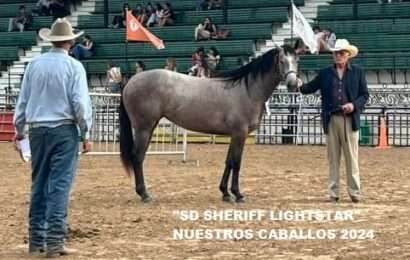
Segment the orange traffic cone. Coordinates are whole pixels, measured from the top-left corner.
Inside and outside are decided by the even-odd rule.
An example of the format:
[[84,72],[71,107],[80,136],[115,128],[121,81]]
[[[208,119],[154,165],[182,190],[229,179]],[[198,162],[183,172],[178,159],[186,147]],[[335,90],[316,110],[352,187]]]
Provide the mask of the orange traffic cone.
[[377,147],[375,148],[381,149],[390,148],[388,144],[387,130],[385,118],[384,116],[381,116],[380,119],[379,140],[379,143]]

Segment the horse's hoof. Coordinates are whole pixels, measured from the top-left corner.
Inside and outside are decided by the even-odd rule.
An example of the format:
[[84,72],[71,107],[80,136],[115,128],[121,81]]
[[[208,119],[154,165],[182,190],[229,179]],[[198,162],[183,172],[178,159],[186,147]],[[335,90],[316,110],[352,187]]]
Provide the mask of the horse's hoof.
[[234,202],[233,198],[229,195],[225,195],[222,197],[222,201],[224,202],[233,203]]
[[143,198],[141,198],[141,201],[144,203],[151,203],[153,200],[151,196],[147,196]]
[[245,197],[243,196],[239,197],[236,198],[236,203],[244,203],[245,201]]

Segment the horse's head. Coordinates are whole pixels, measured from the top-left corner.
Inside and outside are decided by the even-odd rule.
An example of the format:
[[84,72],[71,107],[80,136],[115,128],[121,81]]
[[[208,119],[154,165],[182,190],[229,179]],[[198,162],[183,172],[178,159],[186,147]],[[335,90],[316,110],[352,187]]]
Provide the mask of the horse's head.
[[292,92],[296,91],[297,85],[297,81],[298,61],[298,57],[293,48],[287,45],[285,45],[281,48],[279,48],[279,65],[280,73],[282,78],[285,82],[287,86],[288,92]]

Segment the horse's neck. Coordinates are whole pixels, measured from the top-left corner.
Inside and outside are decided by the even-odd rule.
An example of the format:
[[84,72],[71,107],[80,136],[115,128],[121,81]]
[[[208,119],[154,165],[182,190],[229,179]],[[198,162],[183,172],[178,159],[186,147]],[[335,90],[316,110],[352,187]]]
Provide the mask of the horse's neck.
[[271,96],[274,90],[276,89],[280,82],[280,78],[274,77],[274,73],[270,73],[258,79],[253,85],[255,88],[254,93],[255,93],[252,98],[258,103],[263,103],[267,101]]

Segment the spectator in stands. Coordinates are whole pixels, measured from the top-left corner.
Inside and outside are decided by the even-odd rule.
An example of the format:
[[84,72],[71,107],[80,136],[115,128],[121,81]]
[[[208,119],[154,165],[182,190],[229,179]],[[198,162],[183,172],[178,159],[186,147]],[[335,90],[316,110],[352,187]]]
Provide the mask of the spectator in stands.
[[109,28],[125,28],[126,26],[126,19],[127,11],[130,10],[129,4],[124,2],[122,10],[122,13],[123,14],[114,16],[112,23],[109,26]]
[[336,35],[332,29],[328,29],[326,30],[325,31],[325,36],[327,48],[330,49],[335,47],[336,39]]
[[92,39],[89,35],[85,35],[84,38],[83,43],[79,44],[77,44],[72,48],[71,52],[74,58],[75,58],[78,60],[84,59],[85,58],[89,58],[95,55],[95,45]]
[[32,16],[26,13],[26,9],[25,5],[21,5],[19,8],[19,13],[16,17],[12,18],[9,19],[9,24],[8,31],[10,32],[16,30],[20,30],[18,31],[22,32],[30,26],[32,21]]
[[78,7],[79,3],[80,5],[82,0],[71,0],[71,4],[72,4],[74,10],[76,11],[77,9],[77,5]]
[[32,12],[37,15],[40,16],[47,16],[51,15],[50,7],[51,1],[51,0],[39,0],[36,4],[35,8]]
[[199,11],[207,10],[209,5],[209,0],[199,0],[197,8],[198,12]]
[[204,10],[219,9],[223,7],[224,1],[222,0],[199,0],[197,8],[197,10],[202,11]]
[[338,39],[335,44],[335,48],[332,48],[334,65],[320,71],[318,75],[310,82],[304,85],[299,78],[298,83],[301,93],[306,94],[313,93],[320,89],[322,104],[322,116],[324,131],[327,136],[327,145],[329,168],[329,185],[330,201],[335,202],[339,201],[339,180],[340,182],[339,170],[341,155],[342,151],[345,159],[347,176],[348,192],[352,201],[356,204],[360,199],[360,181],[358,157],[359,132],[360,122],[360,114],[363,110],[369,97],[365,76],[365,72],[358,66],[349,63],[349,60],[358,54],[358,48],[352,45],[345,39]]
[[172,9],[171,4],[167,2],[167,3],[164,4],[163,11],[162,15],[159,20],[158,25],[159,26],[161,27],[167,25],[173,25],[174,23],[174,13]]
[[317,41],[319,52],[319,53],[329,51],[329,48],[327,44],[326,34],[324,31],[323,32],[319,26],[314,26],[313,29]]
[[136,74],[140,73],[146,70],[146,67],[143,61],[137,61],[135,65],[136,65]]
[[164,69],[172,71],[177,72],[177,63],[175,59],[175,58],[170,57],[166,59],[166,64],[164,68]]
[[145,11],[146,19],[145,17],[146,21],[144,23],[145,26],[147,26],[147,24],[152,15],[155,11],[153,6],[151,2],[149,2],[145,7]]
[[159,24],[159,22],[164,15],[164,11],[162,7],[159,3],[156,3],[154,10],[152,11],[151,15],[148,20],[146,26],[149,27],[154,26]]
[[294,49],[296,54],[299,55],[303,55],[308,51],[308,47],[304,44],[303,40],[299,38],[300,39],[297,39],[294,45]]
[[70,191],[74,180],[78,159],[80,133],[83,141],[83,153],[91,150],[92,144],[89,140],[92,121],[92,108],[88,90],[86,73],[82,64],[68,56],[68,51],[76,38],[83,33],[74,34],[72,27],[66,19],[58,19],[50,29],[46,28],[41,29],[39,33],[40,37],[52,43],[53,47],[50,51],[34,58],[26,68],[14,117],[14,125],[16,129],[16,134],[14,138],[17,141],[25,138],[25,126],[30,123],[30,134],[29,139],[32,154],[31,195],[29,209],[29,221],[28,250],[30,255],[39,257],[46,250],[46,258],[54,258],[72,253],[74,252],[64,247],[67,230],[66,226]]
[[218,29],[217,26],[212,21],[210,17],[206,17],[203,22],[196,27],[194,36],[196,41],[200,40],[219,39],[225,39],[229,35],[230,31],[226,29]]
[[108,84],[109,88],[112,93],[119,93],[122,88],[122,77],[121,68],[114,63],[115,62],[110,61],[108,66],[107,77]]
[[221,9],[223,7],[224,1],[222,0],[209,0],[208,7],[209,10],[214,9]]
[[64,0],[51,0],[50,7],[51,12],[54,18],[54,20],[58,18],[62,18],[68,15],[69,15],[69,13],[65,4]]
[[145,14],[145,9],[142,5],[138,4],[134,10],[132,12],[133,16],[142,24],[144,24],[145,19],[146,21]]
[[188,74],[194,76],[201,77],[205,77],[207,76],[206,72],[207,70],[207,66],[205,56],[205,51],[203,47],[200,47],[193,53],[192,58],[192,67],[189,69]]
[[221,58],[218,50],[213,46],[208,50],[206,58],[207,68],[208,66],[207,76],[210,77],[211,77],[212,73],[216,71],[220,62]]

